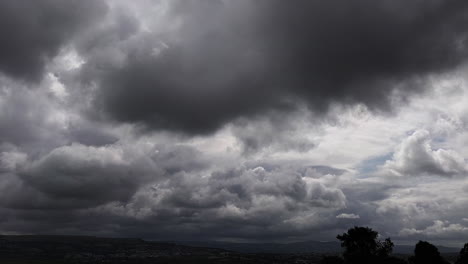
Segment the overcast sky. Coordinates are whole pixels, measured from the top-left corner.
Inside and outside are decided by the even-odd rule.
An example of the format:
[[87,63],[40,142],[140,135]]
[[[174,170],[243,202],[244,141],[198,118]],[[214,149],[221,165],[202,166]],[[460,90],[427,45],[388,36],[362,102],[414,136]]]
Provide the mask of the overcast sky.
[[137,237],[166,240],[293,241],[310,239],[334,241],[336,235],[355,225],[369,226],[400,243],[410,243],[422,239],[441,244],[458,246],[468,240],[468,0],[326,0],[193,0],[1,0],[0,5],[0,234],[65,234]]

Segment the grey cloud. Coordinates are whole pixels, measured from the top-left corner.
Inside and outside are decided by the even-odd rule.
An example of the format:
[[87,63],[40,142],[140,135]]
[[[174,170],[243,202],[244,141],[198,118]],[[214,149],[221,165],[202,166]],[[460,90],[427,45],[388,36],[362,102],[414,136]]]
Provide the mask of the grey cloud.
[[170,146],[139,143],[125,144],[118,142],[111,145],[99,146],[88,146],[77,143],[56,148],[41,157],[29,156],[13,147],[5,147],[0,150],[0,186],[3,196],[2,205],[7,208],[26,209],[39,209],[48,210],[52,209],[69,210],[80,208],[89,208],[115,201],[122,203],[128,202],[141,187],[169,177],[175,173],[187,171],[194,173],[207,167],[207,160],[203,159],[203,154],[199,153],[187,146]]
[[[181,174],[166,183],[170,185],[161,184],[155,187],[157,191],[163,194],[165,200],[177,207],[218,207],[231,203],[235,206],[239,206],[241,210],[251,210],[257,202],[269,202],[275,200],[279,203],[283,202],[287,203],[287,207],[282,209],[293,210],[301,206],[326,207],[340,207],[344,205],[345,196],[338,190],[334,190],[326,187],[319,182],[309,182],[302,180],[299,174],[292,170],[277,169],[272,171],[267,171],[261,167],[249,169],[239,169],[222,172],[213,173],[210,177],[201,177],[197,175]],[[170,190],[169,194],[164,190]]]
[[107,131],[103,128],[101,124],[91,122],[83,120],[79,122],[71,123],[67,129],[67,133],[65,133],[67,137],[70,141],[90,146],[102,146],[112,144],[118,141],[118,137]]
[[1,38],[0,47],[0,71],[6,74],[14,77],[31,81],[36,81],[41,79],[44,68],[50,59],[55,56],[63,45],[69,44],[75,33],[79,31],[83,26],[89,25],[96,21],[96,18],[105,13],[106,7],[102,1],[86,0],[72,0],[68,1],[52,0],[5,0],[0,2],[0,34]]
[[[348,2],[299,1],[294,5],[285,1],[168,1],[167,24],[157,24],[149,17],[134,16],[133,9],[117,6],[134,4],[127,1],[113,1],[117,7],[106,13],[100,2],[44,0],[0,2],[0,21],[12,18],[11,39],[4,37],[0,49],[24,39],[31,48],[18,44],[18,49],[0,51],[0,231],[33,233],[111,235],[166,239],[241,238],[264,240],[291,238],[331,239],[353,223],[371,226],[387,235],[403,239],[433,236],[443,238],[454,237],[457,230],[466,238],[465,221],[467,185],[463,176],[468,168],[462,154],[448,149],[439,149],[426,131],[418,131],[402,141],[391,159],[380,168],[384,176],[438,175],[447,177],[381,177],[370,172],[365,175],[356,175],[347,158],[360,148],[340,149],[329,137],[346,137],[347,132],[375,117],[353,117],[352,126],[328,124],[320,132],[321,117],[330,105],[362,103],[364,108],[387,110],[394,92],[405,98],[423,90],[426,76],[446,72],[463,63],[466,56],[466,3],[459,1],[381,1],[359,0]],[[61,62],[47,64],[67,44],[69,49],[86,62],[80,68],[66,69]],[[38,80],[44,71],[56,74],[68,95],[60,98],[49,91],[52,80],[34,84],[18,80]],[[159,130],[173,130],[190,134],[209,133],[230,122],[216,137],[187,137]],[[372,141],[365,148],[373,148],[380,142],[360,128],[357,137]],[[43,18],[51,23],[64,20],[62,24],[44,28],[44,23],[32,25]],[[329,166],[312,165],[320,154]],[[139,134],[140,126],[159,133]],[[142,10],[155,1],[136,2]],[[368,129],[387,121],[383,119],[363,128]],[[20,6],[38,7],[16,12]],[[445,146],[465,141],[455,138]],[[343,169],[332,167],[335,161],[342,165]],[[24,20],[16,19],[27,14],[31,16]],[[97,22],[97,13],[106,16]],[[119,122],[136,124],[122,127]],[[328,146],[317,150],[322,141]],[[426,181],[439,181],[428,187]],[[377,152],[384,147],[362,152]],[[96,7],[90,14],[82,11]],[[1,23],[0,34],[7,27]]]
[[360,217],[359,215],[353,214],[342,213],[342,214],[337,215],[336,218],[341,219],[359,219]]
[[30,89],[9,79],[0,77],[0,144],[10,144],[25,149],[32,153],[44,151],[46,152],[50,149],[65,143],[66,139],[61,134],[61,124],[51,117],[57,113],[55,108],[57,105],[40,89]]
[[[421,239],[428,239],[445,243],[449,241],[458,243],[462,242],[468,238],[464,221],[467,200],[462,189],[466,186],[466,179],[462,178],[456,178],[448,180],[445,178],[431,178],[433,179],[413,177],[409,179],[407,178],[403,181],[396,179],[381,182],[382,187],[392,182],[399,181],[403,184],[397,188],[393,188],[389,189],[385,198],[369,202],[373,199],[368,199],[361,202],[370,204],[372,225],[386,230],[389,235],[398,240],[411,243]],[[351,195],[347,195],[349,200],[356,200]],[[362,217],[362,211],[358,211],[361,217]],[[350,194],[345,190],[345,194]],[[454,231],[458,229],[460,232]]]
[[[192,171],[188,168],[183,171],[157,178],[140,186],[130,199],[124,200],[129,194],[120,192],[125,184],[129,192],[133,185],[125,180],[119,183],[117,179],[126,178],[125,173],[111,167],[121,168],[121,164],[111,157],[101,158],[97,161],[92,156],[105,155],[94,147],[74,146],[73,158],[70,153],[53,153],[29,166],[28,172],[19,178],[11,174],[0,182],[0,190],[4,190],[2,214],[21,218],[22,222],[13,223],[6,220],[0,221],[0,228],[25,232],[37,232],[38,228],[41,232],[93,234],[122,235],[137,235],[148,238],[173,238],[188,239],[193,236],[205,239],[225,237],[268,239],[293,235],[304,236],[304,230],[312,230],[333,224],[337,210],[343,209],[346,205],[346,198],[340,190],[316,179],[302,178],[297,170],[283,167],[268,171],[260,167],[223,170],[212,172]],[[52,220],[42,212],[51,210],[60,219]],[[70,165],[67,159],[74,160],[75,167]],[[56,165],[58,158],[61,165]],[[86,172],[92,168],[93,173]],[[23,191],[22,195],[14,194]],[[107,225],[111,220],[113,224]]]
[[252,120],[241,119],[234,123],[231,130],[235,137],[239,140],[242,145],[243,150],[245,154],[254,154],[263,151],[271,152],[280,151],[290,151],[307,152],[311,150],[316,146],[312,139],[306,137],[302,133],[305,129],[301,127],[302,124],[294,119],[292,115],[287,116],[283,113],[276,112],[269,115],[269,118],[260,118]]
[[27,154],[21,152],[17,150],[13,147],[5,148],[7,147],[0,147],[0,173],[5,172],[16,171],[19,166],[25,162],[26,162],[27,158]]
[[9,145],[22,151],[32,155],[41,155],[50,151],[58,147],[76,142],[88,145],[100,146],[113,143],[118,140],[117,135],[114,135],[106,124],[88,121],[86,119],[76,115],[75,108],[67,104],[68,102],[54,97],[50,92],[49,83],[43,82],[33,89],[29,86],[5,77],[0,77],[0,128],[0,144],[5,146]]
[[452,150],[439,149],[433,150],[430,144],[430,135],[428,131],[424,130],[418,130],[402,142],[398,149],[393,155],[393,159],[386,162],[383,166],[383,173],[387,173],[391,175],[400,176],[416,176],[427,175],[450,176],[464,176],[466,173],[468,168],[463,156]]
[[[21,178],[31,186],[52,197],[59,199],[91,200],[100,203],[107,201],[120,200],[124,201],[130,198],[137,189],[139,178],[146,175],[137,175],[143,173],[144,170],[138,171],[134,171],[131,165],[131,157],[126,157],[119,148],[104,148],[88,147],[78,144],[74,145],[61,147],[54,150],[46,156],[32,163],[21,171]],[[157,173],[156,167],[154,172]]]
[[182,173],[176,175],[149,188],[145,188],[135,195],[131,202],[124,207],[116,205],[105,206],[101,211],[108,211],[119,216],[136,217],[142,221],[157,222],[161,228],[160,232],[164,233],[163,228],[177,227],[177,232],[172,231],[172,235],[179,236],[201,235],[207,238],[220,236],[227,237],[254,237],[261,239],[268,237],[278,237],[295,233],[299,234],[305,230],[316,228],[328,216],[333,219],[333,212],[344,207],[346,203],[346,198],[340,190],[332,187],[328,187],[316,180],[303,180],[296,171],[285,168],[269,171],[259,167],[214,172],[210,175],[204,175]]
[[[0,203],[1,210],[6,211],[8,210],[12,214],[20,212],[36,211],[37,215],[41,215],[48,211],[56,211],[58,210],[70,212],[77,208],[86,208],[95,205],[95,201],[91,200],[75,199],[71,198],[65,199],[57,199],[57,197],[52,197],[32,187],[21,179],[16,173],[12,172],[1,172],[0,190],[2,193],[2,199]],[[34,222],[34,219],[20,219],[23,221],[29,221]],[[35,214],[30,212],[29,215],[33,215]],[[19,217],[20,213],[15,217]]]
[[169,175],[176,174],[176,173],[185,171],[188,172],[192,172],[201,171],[209,167],[211,161],[206,158],[202,152],[192,147],[180,145],[180,146],[169,145],[165,145],[161,144],[161,145],[156,146],[155,152],[152,156],[153,161],[159,166]]
[[[362,179],[344,183],[339,183],[337,187],[341,189],[347,198],[347,205],[345,209],[338,211],[337,219],[342,222],[335,223],[335,227],[346,229],[350,225],[362,225],[371,226],[385,236],[389,236],[398,243],[407,243],[412,244],[422,239],[444,244],[449,243],[461,243],[468,238],[464,230],[466,224],[463,220],[466,209],[466,200],[461,189],[453,186],[464,186],[463,179],[454,179],[449,182],[443,178],[436,178],[437,182],[430,182],[426,178],[422,184],[421,178],[415,177],[403,180],[394,178],[390,180],[380,177]],[[351,212],[360,218],[347,219]],[[435,226],[434,221],[440,222]],[[461,230],[461,232],[454,231]]]
[[304,176],[309,177],[311,177],[315,178],[327,175],[331,175],[338,176],[342,175],[348,171],[346,170],[340,169],[328,166],[320,165],[315,165],[313,166],[309,166],[305,168],[304,172]]
[[407,228],[402,229],[399,234],[404,237],[425,237],[425,238],[429,237],[433,239],[447,238],[451,238],[463,235],[464,237],[468,236],[468,227],[461,224],[454,224],[447,221],[436,220],[433,224],[423,229]]
[[[333,103],[362,103],[373,109],[388,109],[392,96],[399,93],[403,97],[423,90],[425,79],[428,75],[446,72],[464,62],[468,50],[466,44],[467,4],[461,1],[378,1],[361,0],[352,2],[324,1],[300,1],[293,4],[283,1],[222,1],[176,2],[170,10],[172,16],[183,24],[174,32],[152,33],[135,31],[122,40],[99,43],[100,51],[110,55],[88,60],[86,73],[92,75],[101,87],[96,95],[95,106],[99,114],[117,121],[142,124],[148,128],[176,130],[191,133],[208,133],[239,117],[268,113],[272,109],[283,111],[296,107],[290,102],[297,100],[306,102],[309,108],[317,112],[323,112]],[[112,54],[119,54],[117,64]]]

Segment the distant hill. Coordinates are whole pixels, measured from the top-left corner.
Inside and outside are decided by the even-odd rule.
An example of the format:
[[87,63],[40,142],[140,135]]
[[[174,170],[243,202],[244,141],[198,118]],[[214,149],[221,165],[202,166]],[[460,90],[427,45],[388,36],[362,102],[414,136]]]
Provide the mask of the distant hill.
[[315,253],[320,254],[341,252],[341,245],[337,242],[327,242],[309,241],[290,243],[236,243],[228,242],[206,241],[177,241],[176,243],[183,245],[202,247],[218,248],[245,253],[266,253],[285,254],[308,253]]
[[[156,242],[133,238],[104,238],[88,236],[0,236],[0,264],[77,264],[86,263],[117,264],[124,263],[128,264],[163,263],[222,263],[226,264],[237,263],[253,264],[282,263],[288,264],[297,263],[319,263],[322,255],[339,253],[341,249],[339,242],[326,242],[310,241],[291,243],[251,243],[207,242]],[[413,253],[413,246],[396,245],[395,252],[406,256]],[[458,252],[457,248],[439,247],[441,253]]]
[[[413,254],[415,245],[395,245],[394,250],[395,253],[404,254]],[[441,246],[437,246],[438,249],[440,253],[459,253],[461,248],[449,247]]]
[[[288,254],[316,253],[318,254],[337,253],[342,251],[342,249],[339,242],[329,242],[309,241],[289,243],[235,243],[229,242],[207,241],[202,242],[198,241],[179,241],[175,243],[183,245],[217,248],[246,253],[265,253]],[[414,250],[414,246],[406,245],[395,245],[394,249],[394,253],[399,254],[412,254]],[[439,251],[442,253],[458,253],[460,249],[442,246],[438,246]]]
[[216,263],[232,264],[237,263],[253,264],[282,263],[286,264],[299,263],[318,263],[321,258],[318,254],[289,255],[285,254],[252,254],[240,253],[223,249],[197,246],[181,245],[174,243],[145,241],[140,239],[126,238],[103,238],[87,236],[0,236],[0,264],[80,264],[84,263],[91,264],[118,264],[123,263],[127,264],[174,263],[201,263],[205,264]]
[[220,249],[202,248],[178,245],[171,243],[148,242],[140,239],[126,238],[103,238],[88,236],[0,236],[0,263],[112,263],[150,263],[156,259],[163,263],[165,259],[179,259],[187,257],[214,257],[218,256],[222,257],[230,252]]

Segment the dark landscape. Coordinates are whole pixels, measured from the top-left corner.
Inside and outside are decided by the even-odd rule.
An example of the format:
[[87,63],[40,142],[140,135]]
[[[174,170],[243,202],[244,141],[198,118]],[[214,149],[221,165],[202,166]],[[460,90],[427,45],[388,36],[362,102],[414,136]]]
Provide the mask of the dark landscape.
[[307,253],[301,254],[243,253],[228,250],[205,247],[186,246],[173,243],[150,242],[138,239],[86,237],[82,236],[0,236],[0,263],[5,264],[80,263],[317,263],[321,258],[320,254]]
[[[77,263],[212,263],[283,263],[326,264],[347,263],[351,264],[372,263],[398,264],[405,263],[417,264],[425,262],[417,261],[412,255],[413,251],[417,254],[413,246],[394,246],[391,242],[387,248],[385,242],[377,241],[377,233],[367,228],[356,227],[348,231],[349,237],[353,239],[352,243],[358,246],[360,250],[335,242],[325,242],[311,241],[291,243],[236,243],[211,241],[199,242],[163,242],[147,241],[135,238],[105,238],[90,236],[62,236],[30,235],[0,236],[0,263],[13,264]],[[436,260],[427,264],[463,263],[458,255],[459,248],[439,247],[441,253],[439,262]],[[363,238],[366,233],[375,234],[371,239]],[[358,236],[352,234],[353,230],[360,232]],[[370,245],[376,241],[374,250]],[[434,246],[437,256],[439,251]],[[386,251],[381,255],[378,251]]]
[[[199,247],[218,248],[245,253],[268,253],[291,254],[297,254],[312,253],[325,254],[341,252],[342,250],[340,243],[331,241],[327,242],[313,241],[308,241],[288,243],[238,243],[230,242],[208,241],[178,241],[173,243],[184,245]],[[412,254],[414,250],[414,245],[394,245],[393,252],[397,254]],[[439,246],[437,246],[441,253],[458,253],[460,249],[458,248]]]

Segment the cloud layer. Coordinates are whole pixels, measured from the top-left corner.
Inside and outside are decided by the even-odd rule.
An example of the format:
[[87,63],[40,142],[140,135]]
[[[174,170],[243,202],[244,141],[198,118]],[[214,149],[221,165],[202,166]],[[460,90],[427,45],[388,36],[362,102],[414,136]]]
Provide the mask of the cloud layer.
[[[90,59],[87,66],[94,74],[99,65],[107,65],[96,79],[102,87],[98,93],[95,103],[97,110],[113,120],[142,124],[149,128],[176,130],[192,133],[210,132],[239,117],[255,115],[272,109],[287,110],[295,107],[297,100],[304,100],[309,108],[319,112],[326,111],[331,103],[363,103],[371,108],[388,109],[395,95],[402,97],[423,90],[427,75],[444,73],[463,62],[467,54],[466,38],[468,33],[465,28],[467,5],[459,1],[420,1],[410,4],[406,1],[376,1],[361,0],[350,3],[311,1],[300,1],[294,5],[281,1],[204,1],[191,3],[179,2],[167,10],[171,19],[168,24],[177,23],[177,28],[168,32],[147,25],[146,30],[121,26],[109,37],[92,48],[112,57],[100,56]],[[126,24],[130,18],[116,17],[118,25]],[[131,28],[132,32],[121,33],[123,28]]]
[[285,1],[177,1],[123,0],[107,1],[5,0],[0,6],[0,234],[66,234],[140,237],[167,240],[213,239],[243,241],[332,240],[351,225],[368,225],[397,241],[407,242],[423,238],[453,246],[468,241],[467,200],[468,89],[466,72],[468,5],[462,1],[382,1],[360,0],[349,2],[298,1],[293,5]]
[[36,81],[42,78],[43,71],[49,61],[58,54],[62,46],[70,43],[73,39],[75,34],[85,27],[91,26],[96,21],[98,17],[105,13],[106,7],[102,1],[92,1],[88,0],[80,1],[73,0],[71,1],[41,0],[37,1],[27,0],[21,1],[7,0],[0,3],[0,36],[2,36],[2,40],[0,44],[0,71],[14,77],[32,81]]

